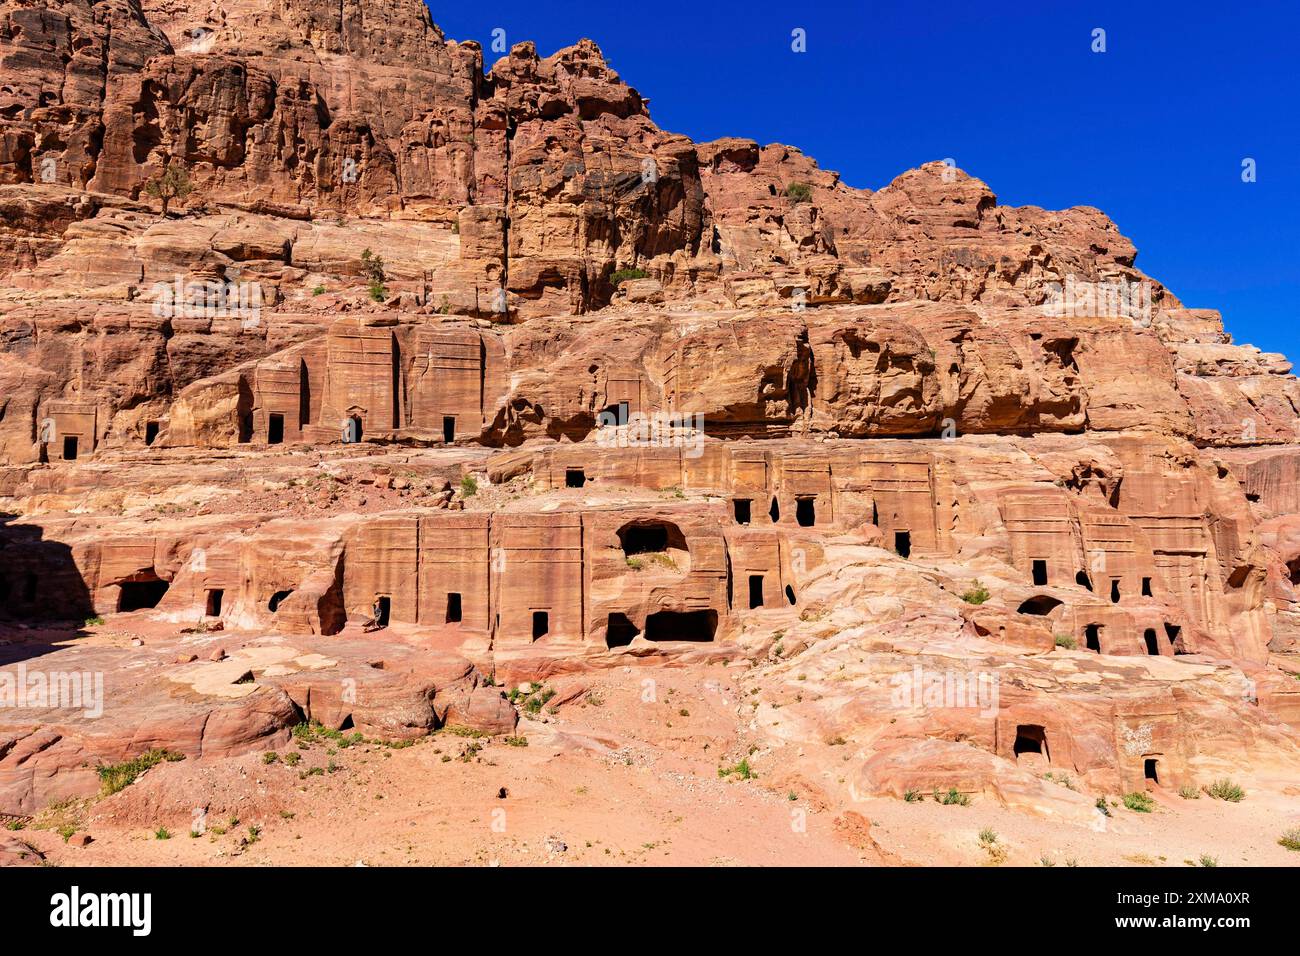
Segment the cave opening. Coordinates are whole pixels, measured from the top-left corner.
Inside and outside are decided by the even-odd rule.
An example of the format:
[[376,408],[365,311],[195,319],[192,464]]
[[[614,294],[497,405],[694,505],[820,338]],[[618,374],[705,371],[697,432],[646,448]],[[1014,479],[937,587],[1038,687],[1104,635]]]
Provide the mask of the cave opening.
[[119,585],[117,611],[125,612],[155,608],[169,589],[169,582],[156,578],[143,580],[123,582]]
[[606,635],[606,641],[607,647],[611,648],[629,646],[640,631],[624,613],[610,613],[608,617]]
[[681,612],[675,611],[659,611],[648,616],[646,622],[645,637],[652,641],[677,641],[710,642],[714,640],[718,617],[717,612],[711,609]]

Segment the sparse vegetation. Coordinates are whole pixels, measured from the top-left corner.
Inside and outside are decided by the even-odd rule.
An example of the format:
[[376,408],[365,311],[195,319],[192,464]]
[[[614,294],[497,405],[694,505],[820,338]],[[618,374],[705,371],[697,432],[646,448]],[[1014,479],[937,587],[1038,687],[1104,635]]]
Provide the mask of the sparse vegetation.
[[101,782],[103,795],[108,796],[119,792],[134,782],[144,772],[162,762],[176,762],[184,759],[184,755],[163,749],[154,748],[129,761],[113,765],[101,765],[96,769]]
[[1224,778],[1216,781],[1207,788],[1206,792],[1211,798],[1234,803],[1240,802],[1245,798],[1246,794],[1242,788],[1227,778]]
[[1149,794],[1139,791],[1135,791],[1124,795],[1123,800],[1124,806],[1133,812],[1144,813],[1151,813],[1154,809],[1155,804],[1153,799]]
[[159,827],[155,832],[154,836],[158,840],[168,840],[172,836],[169,830],[165,827]]
[[1203,854],[1199,859],[1199,866],[1206,868],[1218,867],[1218,861],[1216,857]]
[[954,787],[950,787],[946,793],[940,793],[937,787],[933,795],[936,802],[945,805],[968,806],[970,802],[969,796],[961,792]]
[[1199,799],[1201,795],[1200,791],[1195,786],[1185,785],[1179,788],[1178,793],[1181,798],[1186,799]]
[[382,302],[388,297],[386,282],[385,266],[382,257],[373,254],[369,248],[364,248],[361,257],[362,268],[368,285],[368,292],[371,299]]
[[964,602],[973,605],[981,605],[988,601],[991,596],[989,590],[977,579],[973,579],[971,588],[962,593],[961,598]]
[[993,844],[997,843],[998,839],[996,832],[992,829],[986,827],[979,832],[979,842],[982,844]]
[[312,296],[318,296],[322,294],[326,291],[324,285],[318,284],[312,290]]
[[1077,641],[1073,636],[1066,634],[1054,634],[1055,642],[1055,646],[1064,649],[1075,649],[1077,646]]
[[99,615],[95,615],[85,619],[83,623],[83,627],[90,627],[103,625],[105,623],[105,619]]
[[162,172],[145,184],[144,189],[146,194],[160,201],[164,219],[168,215],[171,202],[177,199],[184,200],[193,189],[187,172],[183,166],[175,165],[169,162]]
[[626,268],[615,271],[611,276],[609,281],[616,291],[624,281],[647,278],[648,274],[640,268]]
[[799,182],[793,182],[788,184],[785,190],[785,196],[797,204],[812,201],[812,188],[810,184]]
[[757,776],[752,769],[748,761],[747,756],[731,767],[720,767],[718,770],[718,777],[724,779],[734,775],[739,779],[746,780],[755,779]]
[[1278,840],[1278,844],[1289,850],[1300,852],[1300,825],[1286,830]]
[[1111,817],[1111,812],[1106,800],[1105,796],[1099,796],[1094,805],[1097,810],[1107,817]]
[[530,744],[525,736],[508,736],[503,739],[507,745],[517,747],[526,747]]
[[477,493],[478,489],[477,479],[472,475],[465,475],[461,478],[460,485],[460,493],[462,498],[467,498],[472,497]]
[[627,568],[638,571],[643,570],[644,564],[643,562],[639,557],[630,556],[625,559]]

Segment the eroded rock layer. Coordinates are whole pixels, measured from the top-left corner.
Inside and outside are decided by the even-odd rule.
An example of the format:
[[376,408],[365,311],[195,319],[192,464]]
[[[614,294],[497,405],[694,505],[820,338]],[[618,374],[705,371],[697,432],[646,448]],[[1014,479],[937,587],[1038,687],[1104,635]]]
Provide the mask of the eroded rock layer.
[[[486,71],[478,45],[447,40],[417,0],[210,3],[0,2],[0,597],[6,669],[43,663],[107,676],[103,713],[17,704],[0,712],[0,813],[18,815],[98,789],[94,767],[156,748],[212,759],[278,746],[306,719],[403,741],[446,726],[508,734],[519,716],[498,687],[637,663],[744,667],[736,731],[832,803],[950,788],[1087,826],[1098,794],[1194,788],[1225,771],[1279,794],[1297,786],[1300,715],[1300,389],[1285,358],[1233,343],[1214,310],[1189,308],[1135,266],[1136,250],[1101,211],[1001,207],[986,184],[942,163],[922,164],[878,191],[851,188],[791,147],[734,139],[699,144],[656,127],[643,100],[586,40],[546,58],[522,43]],[[998,688],[992,706],[922,694],[934,674]],[[855,743],[852,765],[826,752],[825,740]],[[164,206],[158,192],[169,168],[184,182]]]

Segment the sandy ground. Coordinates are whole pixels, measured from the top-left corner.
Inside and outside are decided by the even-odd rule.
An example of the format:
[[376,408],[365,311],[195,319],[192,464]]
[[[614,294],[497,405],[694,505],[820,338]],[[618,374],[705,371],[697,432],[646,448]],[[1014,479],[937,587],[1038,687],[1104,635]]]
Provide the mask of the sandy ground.
[[[854,801],[831,771],[812,781],[791,770],[796,754],[762,749],[736,722],[736,694],[722,667],[687,668],[628,667],[562,684],[555,712],[521,722],[517,738],[472,738],[444,731],[404,749],[368,742],[345,747],[329,739],[287,744],[270,764],[263,755],[161,764],[118,795],[46,811],[19,833],[54,865],[752,865],[1187,866],[1209,856],[1219,865],[1300,865],[1300,855],[1276,844],[1279,833],[1300,822],[1300,800],[1275,793],[1253,792],[1239,805],[1158,793],[1156,812],[1141,815],[1117,806],[1102,827],[1061,822],[1012,811],[978,796],[966,807],[883,798]],[[747,756],[757,776],[746,781],[717,773]],[[95,838],[86,848],[65,844],[58,828],[74,826]],[[296,767],[284,758],[297,752]]]

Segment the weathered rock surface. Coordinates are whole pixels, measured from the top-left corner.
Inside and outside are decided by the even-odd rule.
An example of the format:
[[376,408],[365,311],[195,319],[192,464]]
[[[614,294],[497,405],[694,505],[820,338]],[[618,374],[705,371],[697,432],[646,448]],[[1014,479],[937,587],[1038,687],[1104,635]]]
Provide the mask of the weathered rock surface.
[[[986,184],[943,163],[924,163],[877,191],[852,188],[792,147],[731,138],[702,144],[663,130],[589,39],[546,57],[524,42],[486,71],[479,46],[446,39],[417,0],[216,4],[0,1],[0,676],[28,672],[102,675],[102,712],[15,696],[0,713],[0,813],[22,815],[99,790],[98,769],[161,747],[204,766],[284,747],[300,722],[403,745],[443,728],[500,736],[549,713],[510,686],[628,666],[745,667],[735,723],[799,785],[844,799],[825,779],[833,765],[856,799],[949,789],[1075,826],[1092,826],[1096,795],[1195,786],[1227,772],[1271,793],[1295,792],[1300,717],[1300,387],[1286,358],[1233,342],[1213,309],[1187,307],[1136,267],[1136,249],[1100,210],[1002,207]],[[184,170],[190,188],[163,208],[151,190],[167,167]],[[997,694],[972,706],[945,696],[961,680]],[[11,837],[0,862],[27,858]]]

